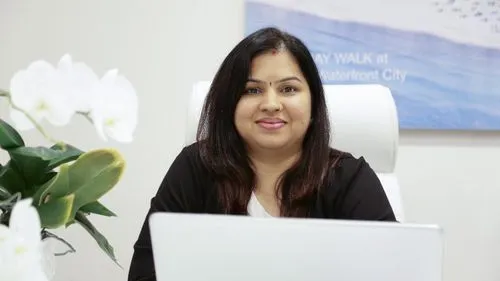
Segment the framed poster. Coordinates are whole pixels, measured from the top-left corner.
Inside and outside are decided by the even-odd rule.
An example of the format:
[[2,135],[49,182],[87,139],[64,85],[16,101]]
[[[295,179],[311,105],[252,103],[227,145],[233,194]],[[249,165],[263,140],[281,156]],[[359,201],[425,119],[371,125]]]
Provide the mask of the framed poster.
[[300,38],[308,46],[319,68],[324,84],[381,84],[390,88],[396,101],[401,129],[472,130],[500,130],[500,0],[341,0],[245,0],[245,31],[246,35],[262,27],[275,26]]

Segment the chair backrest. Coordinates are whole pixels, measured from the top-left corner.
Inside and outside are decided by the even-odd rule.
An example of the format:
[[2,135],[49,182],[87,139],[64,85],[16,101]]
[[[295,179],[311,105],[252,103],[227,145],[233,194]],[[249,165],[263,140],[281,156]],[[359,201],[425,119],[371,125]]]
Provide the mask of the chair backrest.
[[[399,125],[395,102],[389,88],[381,85],[368,84],[370,85],[324,85],[325,96],[331,125],[331,147],[351,153],[357,157],[363,156],[377,174],[383,185],[392,207],[399,221],[404,221],[404,216],[400,190],[394,171],[397,157],[399,134]],[[204,101],[210,87],[210,81],[202,81],[195,84],[191,95],[187,112],[188,117],[185,140],[186,145],[193,143],[196,139],[196,134]]]

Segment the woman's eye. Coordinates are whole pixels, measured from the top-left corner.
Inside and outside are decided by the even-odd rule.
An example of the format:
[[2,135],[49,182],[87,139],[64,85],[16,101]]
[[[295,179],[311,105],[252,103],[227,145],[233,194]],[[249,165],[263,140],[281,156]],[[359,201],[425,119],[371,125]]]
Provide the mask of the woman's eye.
[[245,90],[245,94],[256,94],[260,93],[260,90],[257,88],[248,88]]
[[289,86],[287,86],[283,88],[282,91],[286,93],[291,93],[296,92],[296,88]]

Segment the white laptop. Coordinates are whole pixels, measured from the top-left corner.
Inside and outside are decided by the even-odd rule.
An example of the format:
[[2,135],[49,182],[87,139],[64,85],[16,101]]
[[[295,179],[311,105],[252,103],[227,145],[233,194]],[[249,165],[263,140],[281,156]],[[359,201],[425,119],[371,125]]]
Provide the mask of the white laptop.
[[442,281],[443,242],[441,229],[437,226],[400,224],[396,223],[306,219],[260,218],[244,216],[201,215],[191,214],[154,213],[150,218],[150,227],[157,281],[403,281]]

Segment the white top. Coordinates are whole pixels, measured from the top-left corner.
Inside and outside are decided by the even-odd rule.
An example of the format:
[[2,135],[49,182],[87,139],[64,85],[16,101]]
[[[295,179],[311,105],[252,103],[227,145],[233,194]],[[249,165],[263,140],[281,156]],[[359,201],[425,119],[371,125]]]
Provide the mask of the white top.
[[272,217],[265,209],[258,200],[258,199],[253,191],[249,202],[247,208],[248,214],[253,217]]

